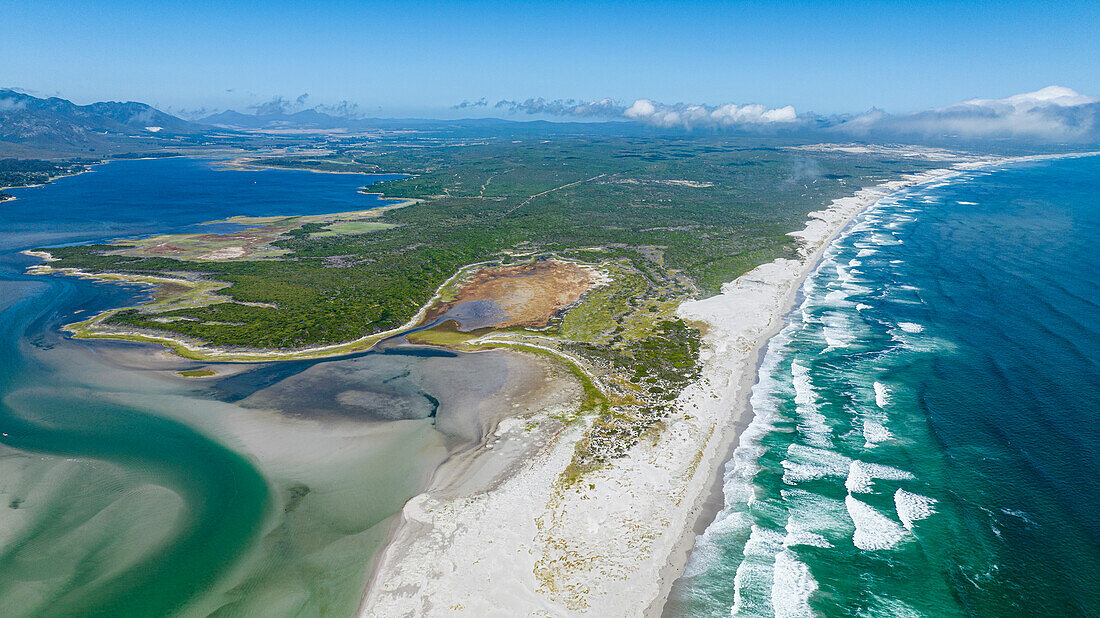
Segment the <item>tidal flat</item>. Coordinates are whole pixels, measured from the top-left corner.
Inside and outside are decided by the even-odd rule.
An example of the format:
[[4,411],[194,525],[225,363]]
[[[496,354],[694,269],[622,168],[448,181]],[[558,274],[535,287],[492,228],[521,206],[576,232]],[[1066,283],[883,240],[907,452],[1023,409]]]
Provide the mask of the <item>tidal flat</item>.
[[[546,387],[563,381],[548,364],[535,357],[503,351],[426,354],[411,348],[303,364],[199,364],[169,355],[159,347],[122,342],[74,340],[63,335],[59,327],[83,316],[146,298],[149,289],[73,278],[28,276],[24,270],[35,261],[19,252],[38,242],[82,242],[183,228],[220,216],[256,210],[238,203],[187,211],[182,204],[193,198],[182,187],[206,173],[257,200],[271,196],[236,186],[262,176],[311,198],[314,212],[349,210],[347,203],[324,204],[326,192],[371,204],[380,201],[354,192],[364,178],[292,172],[214,172],[198,161],[175,160],[113,163],[45,187],[13,190],[38,212],[6,209],[0,241],[0,343],[5,360],[0,370],[0,590],[0,613],[6,616],[71,615],[351,615],[359,603],[376,552],[384,543],[403,504],[425,486],[443,462],[471,459],[473,446],[493,430],[500,418],[573,395],[572,390]],[[141,165],[164,174],[127,175],[128,168]],[[206,369],[216,374],[199,378],[178,374]],[[82,216],[70,214],[74,202],[85,206]],[[40,220],[57,215],[44,230]]]

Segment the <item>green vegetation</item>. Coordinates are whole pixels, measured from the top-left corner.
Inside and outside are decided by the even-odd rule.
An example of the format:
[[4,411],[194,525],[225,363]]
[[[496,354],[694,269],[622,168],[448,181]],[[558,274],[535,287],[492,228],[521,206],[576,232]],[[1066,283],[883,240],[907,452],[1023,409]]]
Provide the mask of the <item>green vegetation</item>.
[[[32,159],[0,159],[0,187],[17,187],[44,184],[57,177],[71,175],[85,171],[89,165],[95,161],[76,159],[61,161],[48,161]],[[5,198],[0,197],[0,202]]]
[[486,328],[468,332],[459,331],[456,322],[449,320],[433,328],[406,334],[405,339],[410,343],[420,345],[429,345],[451,347],[459,347],[478,337],[487,333],[490,329]]
[[359,234],[382,230],[394,227],[394,224],[383,223],[375,221],[343,221],[327,225],[321,232],[315,232],[310,235],[311,238],[352,234]]
[[[224,294],[234,302],[171,311],[168,315],[195,319],[157,323],[144,308],[117,313],[107,323],[174,333],[220,346],[280,349],[343,342],[396,327],[408,320],[444,280],[466,264],[515,254],[557,254],[591,262],[622,261],[663,290],[655,300],[667,302],[687,294],[715,292],[720,284],[763,262],[794,255],[795,242],[785,234],[803,227],[806,214],[862,185],[928,166],[921,163],[891,161],[870,155],[824,154],[807,155],[719,138],[611,138],[589,137],[458,146],[416,147],[347,145],[331,156],[331,163],[363,169],[415,172],[416,176],[372,185],[390,196],[424,198],[422,203],[385,212],[377,221],[394,227],[346,235],[322,224],[304,225],[271,245],[294,258],[195,263],[168,258],[107,255],[119,246],[90,246],[53,249],[62,266],[142,274],[181,273],[230,283]],[[298,167],[316,167],[320,158],[293,161]]]
[[193,378],[208,377],[217,375],[217,371],[207,368],[186,370],[177,372],[177,374],[183,377],[189,377]]
[[797,255],[797,242],[787,233],[804,228],[806,215],[863,186],[931,167],[933,163],[892,160],[879,155],[816,152],[812,155],[751,141],[714,137],[558,137],[548,140],[527,139],[463,145],[352,141],[329,144],[331,155],[251,159],[248,164],[333,171],[404,172],[415,175],[372,185],[390,197],[418,198],[409,204],[360,213],[311,217],[233,219],[254,227],[231,236],[162,237],[112,244],[50,249],[57,268],[76,268],[120,278],[173,277],[181,281],[175,289],[162,285],[161,297],[146,305],[107,312],[73,327],[78,336],[126,337],[141,340],[170,337],[231,349],[283,350],[346,343],[396,328],[409,321],[438,292],[444,300],[454,299],[454,284],[443,285],[464,267],[488,261],[504,264],[550,255],[597,265],[607,280],[544,329],[493,331],[493,342],[479,342],[490,330],[462,334],[453,322],[407,335],[409,342],[469,349],[500,346],[553,357],[575,375],[584,391],[576,411],[558,420],[591,422],[565,477],[567,483],[623,454],[647,435],[657,435],[684,387],[699,376],[700,332],[675,317],[675,309],[684,298],[714,293],[724,283],[766,261]]

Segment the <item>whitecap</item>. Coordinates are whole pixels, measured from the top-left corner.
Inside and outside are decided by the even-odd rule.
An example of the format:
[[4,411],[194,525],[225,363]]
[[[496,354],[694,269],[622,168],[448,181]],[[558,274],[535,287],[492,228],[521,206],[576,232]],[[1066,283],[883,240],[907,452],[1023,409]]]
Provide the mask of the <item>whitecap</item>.
[[964,201],[957,201],[957,204],[962,205],[977,205],[977,203],[976,202]]
[[781,550],[784,546],[785,533],[770,529],[761,527],[754,524],[751,528],[750,536],[745,545],[743,552],[745,556],[757,556],[768,557],[773,556]]
[[750,516],[743,510],[723,510],[718,514],[713,522],[697,538],[684,569],[683,577],[690,578],[704,573],[723,559],[723,547],[729,543],[729,538],[733,533],[747,529],[749,525],[748,521]]
[[923,325],[915,323],[909,322],[899,322],[898,325],[903,331],[910,333],[921,333],[924,329]]
[[890,392],[885,385],[877,381],[876,380],[873,384],[875,395],[875,402],[878,407],[884,409],[888,403]]
[[832,312],[823,316],[824,325],[822,329],[822,335],[824,336],[827,346],[834,349],[849,347],[855,338],[850,324],[843,314]]
[[784,539],[784,546],[790,546],[803,545],[824,548],[830,548],[835,547],[822,535],[817,533],[804,530],[789,530]]
[[871,306],[866,304],[860,303],[858,303],[855,308],[858,311],[863,311],[867,309],[871,309],[873,307]]
[[1014,517],[1018,518],[1032,526],[1037,526],[1038,524],[1028,516],[1028,514],[1021,510],[1011,509],[1001,509],[1002,513]]
[[890,549],[896,546],[907,534],[905,529],[869,505],[849,495],[845,499],[845,504],[849,514],[855,526],[855,531],[853,535],[853,542],[857,548],[867,551]]
[[906,529],[912,530],[913,522],[924,519],[931,515],[934,511],[933,505],[937,503],[935,499],[903,490],[899,488],[894,495],[895,506],[899,518]]
[[796,411],[800,418],[799,428],[811,445],[824,447],[831,445],[830,432],[823,415],[819,412],[816,402],[817,396],[807,367],[795,359],[791,367],[795,395]]
[[764,616],[771,614],[769,591],[773,574],[772,565],[761,564],[755,561],[746,559],[741,562],[736,571],[734,578],[734,604],[730,611],[731,616],[745,615]]
[[771,597],[775,617],[798,617],[815,615],[808,602],[809,598],[818,588],[816,580],[812,577],[806,564],[798,560],[790,550],[784,550],[775,556]]
[[828,477],[846,477],[851,459],[834,451],[792,443],[787,450],[788,458],[783,460],[781,464],[784,468],[783,482],[789,485],[804,481]]
[[875,479],[892,480],[907,480],[915,478],[912,474],[904,470],[886,465],[864,462],[856,460],[851,462],[845,484],[846,489],[851,493],[870,493],[872,483]]
[[876,253],[876,250],[867,248],[868,249],[862,249],[857,253],[857,257],[861,258],[864,257],[870,256]]
[[865,441],[864,448],[870,448],[875,446],[879,443],[889,440],[893,437],[891,432],[882,424],[874,420],[864,419],[863,424],[863,434]]

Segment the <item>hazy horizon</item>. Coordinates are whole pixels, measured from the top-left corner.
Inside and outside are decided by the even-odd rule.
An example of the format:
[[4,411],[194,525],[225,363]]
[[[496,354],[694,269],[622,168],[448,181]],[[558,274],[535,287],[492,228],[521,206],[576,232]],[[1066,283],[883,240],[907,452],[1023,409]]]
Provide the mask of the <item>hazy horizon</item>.
[[759,104],[770,110],[791,106],[800,114],[862,113],[874,108],[897,114],[945,106],[977,97],[997,99],[1058,84],[1086,94],[1100,93],[1100,76],[1080,58],[1100,55],[1100,46],[1089,25],[1100,22],[1100,6],[1027,3],[964,5],[930,2],[894,7],[862,2],[835,4],[786,3],[782,6],[654,3],[583,6],[568,3],[506,4],[420,2],[394,6],[326,1],[301,8],[288,3],[268,4],[262,14],[236,5],[174,5],[108,1],[89,8],[48,1],[10,8],[10,19],[0,26],[0,49],[7,61],[0,71],[0,87],[15,87],[39,97],[58,96],[83,104],[105,100],[136,100],[185,116],[232,109],[246,113],[282,103],[290,110],[353,104],[361,116],[446,118],[527,115],[496,104],[531,100],[592,102],[610,99],[628,106],[640,98],[670,105]]

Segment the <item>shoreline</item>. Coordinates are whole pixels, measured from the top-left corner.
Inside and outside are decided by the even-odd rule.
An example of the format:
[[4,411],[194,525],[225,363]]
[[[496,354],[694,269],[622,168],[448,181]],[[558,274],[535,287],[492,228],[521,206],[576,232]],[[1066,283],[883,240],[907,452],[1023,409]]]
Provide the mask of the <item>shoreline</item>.
[[[803,259],[804,266],[796,282],[783,299],[783,309],[776,323],[756,341],[749,358],[753,361],[745,367],[752,367],[741,376],[742,387],[730,435],[720,451],[726,453],[712,472],[710,489],[699,496],[693,509],[697,511],[673,552],[668,567],[662,573],[662,593],[642,614],[648,618],[662,616],[673,586],[682,575],[699,536],[706,530],[725,506],[724,484],[725,464],[730,460],[744,430],[752,422],[753,414],[750,400],[753,388],[759,380],[759,369],[765,357],[767,345],[783,328],[790,313],[798,308],[803,282],[820,267],[825,252],[854,222],[861,215],[881,200],[893,194],[926,184],[950,180],[967,172],[996,166],[1056,159],[1098,156],[1100,151],[1011,157],[980,157],[961,161],[949,167],[913,175],[913,179],[894,181],[860,190],[856,195],[869,190],[883,189],[880,194],[846,217]],[[811,221],[803,233],[795,232],[790,235],[804,238],[819,212],[810,213]]]
[[[794,277],[785,282],[772,280],[773,285],[785,287],[777,298],[776,312],[769,317],[769,324],[753,341],[751,349],[743,358],[739,367],[740,379],[736,391],[736,399],[730,425],[716,448],[717,462],[711,467],[706,490],[699,494],[686,521],[679,542],[675,544],[668,563],[661,573],[661,592],[641,614],[647,618],[662,616],[674,584],[682,575],[699,536],[712,522],[725,506],[724,483],[725,464],[730,460],[744,430],[752,422],[753,412],[750,400],[768,344],[782,329],[790,312],[797,308],[797,300],[804,282],[819,266],[828,247],[855,219],[880,200],[894,193],[955,175],[959,171],[950,167],[912,175],[908,178],[861,189],[852,196],[835,200],[827,210],[810,213],[806,230],[789,234],[804,239],[803,254]],[[840,217],[830,221],[825,217],[839,204],[849,200],[853,202],[850,208],[839,209]],[[713,299],[732,293],[738,279],[724,285],[722,293]],[[815,220],[824,224],[813,238]],[[741,277],[745,277],[757,271],[759,267]]]
[[[488,262],[465,266],[439,286],[431,299],[419,308],[418,312],[403,325],[346,342],[291,350],[248,350],[217,348],[181,338],[129,330],[80,332],[117,312],[131,307],[120,307],[104,311],[86,320],[64,325],[62,329],[72,333],[75,339],[102,339],[155,344],[163,347],[183,358],[203,362],[266,362],[288,360],[310,360],[343,356],[368,350],[381,340],[416,327],[424,318],[431,306],[441,299],[450,285],[470,269]],[[168,283],[195,286],[197,281],[147,275],[132,275],[121,273],[94,273],[74,268],[55,268],[48,265],[56,259],[46,251],[23,250],[22,254],[43,259],[44,263],[28,267],[28,273],[36,275],[57,274],[95,280],[154,285]]]
[[790,234],[802,241],[799,259],[781,259],[760,266],[724,285],[719,296],[683,302],[676,313],[684,319],[704,325],[703,375],[677,398],[678,411],[652,443],[638,443],[626,456],[584,476],[583,482],[565,487],[559,480],[585,427],[565,427],[530,458],[514,461],[515,471],[489,491],[453,496],[432,488],[410,500],[401,514],[401,524],[381,556],[361,604],[361,616],[458,614],[483,615],[499,609],[503,600],[514,613],[661,616],[674,582],[681,576],[701,526],[707,527],[724,505],[721,484],[725,463],[751,418],[749,399],[767,343],[784,325],[806,278],[816,269],[827,246],[859,215],[881,199],[899,191],[960,176],[970,170],[1044,159],[1089,156],[1097,152],[1017,157],[964,156],[945,166],[866,188],[832,202],[826,210],[810,213],[805,229]]
[[[894,191],[958,172],[948,167],[859,190],[856,195],[835,200],[827,210],[811,213],[806,229],[791,234],[803,240],[800,260],[779,260],[759,267],[723,286],[723,293],[709,299],[684,302],[677,314],[706,327],[703,376],[677,399],[680,410],[654,444],[639,443],[626,457],[586,476],[582,487],[563,488],[557,480],[584,431],[567,427],[531,459],[516,461],[516,473],[490,492],[452,498],[429,490],[410,501],[402,513],[401,523],[380,559],[364,597],[360,616],[438,613],[438,602],[477,616],[495,607],[490,600],[471,598],[470,591],[492,589],[490,583],[508,573],[517,576],[506,596],[515,612],[583,613],[593,615],[660,615],[672,585],[681,574],[695,540],[697,526],[711,522],[723,503],[715,500],[725,462],[748,419],[748,399],[764,347],[784,321],[806,276],[813,270],[832,238],[867,207]],[[751,318],[723,322],[719,304],[730,299]],[[505,539],[506,555],[487,544]],[[447,542],[437,537],[445,531],[452,531]],[[464,538],[456,539],[455,530],[464,530]]]
[[[85,169],[71,174],[63,174],[55,176],[50,176],[45,182],[27,185],[9,186],[4,186],[0,187],[0,193],[9,190],[29,189],[42,187],[52,183],[54,181],[63,178],[74,177],[86,173],[92,172],[95,166],[102,165],[110,162],[110,160],[103,160],[92,163],[84,164]],[[0,196],[0,203],[16,201],[19,197],[9,194],[3,194],[7,197]]]

